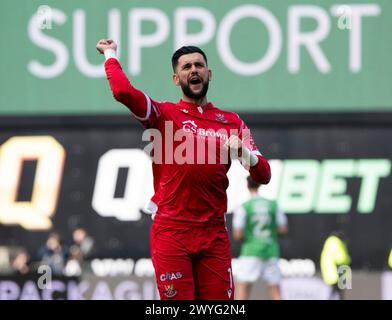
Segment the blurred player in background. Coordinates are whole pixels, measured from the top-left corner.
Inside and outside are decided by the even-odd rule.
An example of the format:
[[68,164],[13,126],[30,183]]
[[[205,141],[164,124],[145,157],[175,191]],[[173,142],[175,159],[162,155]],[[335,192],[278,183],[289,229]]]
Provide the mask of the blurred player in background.
[[348,266],[351,261],[347,248],[346,242],[345,235],[342,231],[334,231],[326,240],[323,247],[321,254],[320,261],[320,267],[323,280],[326,284],[332,286],[330,300],[344,300],[343,292],[339,285],[339,266]]
[[[254,179],[260,183],[268,183],[270,179],[270,168],[268,162],[260,153],[254,143],[247,127],[237,114],[219,109],[207,100],[206,96],[212,75],[211,71],[208,67],[206,54],[199,48],[191,46],[179,48],[172,56],[173,78],[174,85],[181,87],[182,99],[178,102],[158,102],[131,85],[116,56],[117,45],[111,40],[103,39],[97,43],[97,50],[106,56],[105,69],[114,98],[128,107],[136,119],[152,132],[161,134],[158,140],[154,138],[153,156],[154,195],[151,200],[149,207],[154,219],[150,235],[151,256],[155,271],[157,284],[161,299],[233,299],[234,287],[231,266],[230,244],[225,223],[224,215],[227,209],[227,194],[228,180],[227,175],[231,162],[221,161],[221,151],[225,149],[236,155]],[[200,154],[199,149],[191,154],[187,154],[187,162],[177,161],[180,156],[175,150],[182,146],[182,139],[173,139],[172,132],[176,135],[180,133],[185,138],[190,138],[191,151],[201,141],[214,143],[216,147],[215,153]],[[235,130],[237,134],[229,134],[230,130]],[[217,161],[210,161],[211,155]],[[153,82],[155,75],[150,75]],[[164,144],[159,145],[160,138]]]
[[251,286],[261,277],[268,283],[268,292],[271,299],[277,300],[281,300],[280,285],[281,273],[278,265],[280,254],[278,239],[278,235],[285,235],[288,231],[287,218],[283,211],[278,207],[276,201],[267,200],[259,195],[258,191],[260,184],[253,180],[250,175],[247,179],[248,188],[252,197],[234,211],[233,222],[233,236],[235,240],[243,240],[239,260],[236,288],[236,300],[243,300],[249,299]]

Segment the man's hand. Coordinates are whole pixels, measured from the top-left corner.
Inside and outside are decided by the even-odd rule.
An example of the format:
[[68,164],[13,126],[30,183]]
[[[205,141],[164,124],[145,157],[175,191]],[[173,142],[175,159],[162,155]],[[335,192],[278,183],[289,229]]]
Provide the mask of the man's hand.
[[117,45],[113,40],[107,39],[103,39],[99,40],[96,46],[97,50],[102,54],[104,54],[105,50],[110,49],[111,49],[115,51],[117,50]]
[[230,155],[232,159],[234,159],[238,158],[245,167],[248,168],[248,166],[253,166],[257,164],[258,163],[258,159],[256,155],[252,154],[250,150],[246,147],[240,138],[236,135],[231,135],[229,139],[225,142],[224,147],[225,148],[230,150]]
[[224,147],[224,148],[229,149],[235,153],[231,155],[237,155],[237,157],[241,157],[242,155],[242,151],[243,145],[241,139],[236,135],[231,135],[229,139],[225,142]]

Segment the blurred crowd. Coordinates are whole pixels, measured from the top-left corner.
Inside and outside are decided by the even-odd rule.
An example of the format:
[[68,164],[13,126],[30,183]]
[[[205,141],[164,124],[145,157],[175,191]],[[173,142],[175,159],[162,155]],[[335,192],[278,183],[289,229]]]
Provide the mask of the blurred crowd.
[[81,275],[84,268],[85,262],[90,260],[95,253],[94,246],[94,240],[84,228],[76,228],[72,234],[72,241],[68,244],[63,241],[61,235],[55,232],[50,233],[45,243],[41,246],[37,252],[29,253],[24,247],[6,248],[4,247],[0,249],[0,274],[26,275],[37,271],[40,265],[50,266],[53,275],[60,276],[77,276]]

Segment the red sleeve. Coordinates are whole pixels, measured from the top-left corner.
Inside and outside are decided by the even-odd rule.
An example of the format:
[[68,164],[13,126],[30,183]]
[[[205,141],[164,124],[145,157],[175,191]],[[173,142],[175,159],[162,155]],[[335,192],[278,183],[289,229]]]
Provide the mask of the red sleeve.
[[258,163],[254,166],[249,168],[249,172],[252,179],[257,182],[263,184],[268,184],[271,178],[271,173],[270,166],[267,160],[261,155],[257,155],[258,159]]
[[105,63],[105,69],[107,76],[114,98],[126,106],[138,120],[142,122],[146,127],[157,115],[157,107],[149,97],[141,91],[132,86],[129,80],[123,71],[118,59],[110,58]]
[[252,179],[257,182],[261,184],[268,184],[271,178],[271,173],[270,166],[268,162],[260,152],[256,145],[249,129],[244,122],[240,119],[240,129],[239,136],[244,144],[252,153],[258,157],[258,163],[252,167],[249,167],[249,172]]

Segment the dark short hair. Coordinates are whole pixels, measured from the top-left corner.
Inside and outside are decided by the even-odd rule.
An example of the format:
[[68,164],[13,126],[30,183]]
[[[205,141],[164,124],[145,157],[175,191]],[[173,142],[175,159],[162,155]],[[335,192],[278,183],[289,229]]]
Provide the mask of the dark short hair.
[[335,236],[339,238],[344,241],[346,240],[346,235],[343,229],[339,229],[332,231],[330,234],[330,236]]
[[248,176],[247,179],[247,185],[249,189],[257,189],[259,188],[261,184],[258,183],[251,178],[251,176]]
[[208,64],[206,55],[199,47],[193,46],[183,46],[174,52],[174,53],[171,60],[172,62],[173,71],[175,71],[178,64],[178,61],[181,56],[188,54],[195,53],[199,53],[203,56],[206,63],[207,64]]

